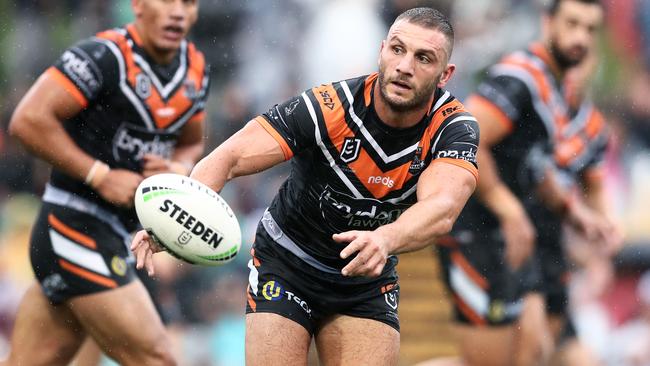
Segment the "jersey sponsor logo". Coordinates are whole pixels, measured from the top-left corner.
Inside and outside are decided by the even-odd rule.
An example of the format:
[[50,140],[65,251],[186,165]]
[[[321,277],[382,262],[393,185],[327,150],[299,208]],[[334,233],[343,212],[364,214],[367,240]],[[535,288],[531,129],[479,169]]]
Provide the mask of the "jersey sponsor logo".
[[370,176],[368,179],[367,183],[372,184],[380,184],[388,187],[391,188],[394,186],[394,180],[387,176]]
[[452,149],[438,151],[436,158],[446,158],[459,159],[474,163],[476,162],[476,153],[475,149],[471,148],[468,150],[459,151],[457,150],[450,150]]
[[344,141],[340,155],[341,160],[346,163],[349,163],[354,161],[358,158],[361,144],[361,140],[356,138],[346,137]]
[[136,74],[135,90],[137,95],[142,99],[148,99],[151,95],[151,80],[148,76],[143,73]]
[[151,154],[158,155],[167,159],[171,158],[176,142],[176,134],[172,133],[156,132],[152,132],[140,127],[127,123],[123,123],[119,128],[114,137],[113,142],[113,156],[117,162],[131,161],[133,164],[132,169],[139,170],[142,159],[145,154]]
[[408,172],[412,175],[416,175],[420,173],[424,167],[424,160],[421,160],[422,156],[422,147],[418,146],[417,150],[411,163]]
[[93,61],[88,59],[84,59],[76,54],[68,50],[64,52],[61,58],[62,62],[62,66],[67,76],[73,79],[73,80],[78,87],[82,88],[87,95],[91,95],[97,92],[100,87],[100,83],[91,68],[96,68],[96,67]]
[[373,229],[392,222],[396,220],[410,205],[404,204],[395,204],[374,199],[358,199],[336,191],[327,186],[320,197],[320,205],[321,213],[326,222],[333,230],[344,231],[351,229]]
[[323,105],[324,105],[331,110],[333,110],[335,107],[334,99],[331,97],[328,91],[320,91],[320,93],[319,93],[323,100]]
[[444,118],[445,117],[451,114],[457,110],[461,108],[460,107],[459,105],[455,105],[457,106],[445,108],[442,112]]
[[290,103],[289,105],[285,107],[284,112],[285,110],[285,115],[288,116],[292,114],[300,103],[300,98],[298,98]]

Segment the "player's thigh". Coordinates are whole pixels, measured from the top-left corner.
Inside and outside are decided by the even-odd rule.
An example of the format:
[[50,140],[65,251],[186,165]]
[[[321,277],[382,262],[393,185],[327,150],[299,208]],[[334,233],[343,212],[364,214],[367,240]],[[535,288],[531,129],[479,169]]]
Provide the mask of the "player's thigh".
[[311,341],[311,336],[305,327],[279,314],[257,312],[259,313],[247,313],[246,318],[246,366],[288,365],[297,366],[307,364],[309,346]]
[[105,291],[74,298],[68,301],[68,306],[74,313],[89,335],[93,337],[103,351],[123,364],[128,363],[135,364],[139,362],[167,364],[171,362],[171,345],[161,320],[157,313],[149,295],[140,281],[136,281],[109,291]]
[[523,307],[516,329],[516,349],[514,357],[514,364],[524,366],[538,363],[543,364],[547,362],[554,348],[554,340],[548,326],[548,320],[546,312],[546,305],[543,296],[538,293],[531,292],[524,297]]
[[398,360],[400,339],[400,334],[395,328],[385,323],[376,320],[340,315],[335,315],[322,324],[315,336],[320,362],[324,365],[396,365]]
[[64,305],[52,305],[43,294],[41,289],[37,284],[33,284],[26,293],[19,307],[11,340],[11,352],[6,365],[66,365],[74,355],[80,346],[85,336],[83,329],[74,316]]
[[459,340],[459,349],[463,360],[467,365],[478,366],[507,366],[513,364],[513,354],[515,351],[515,326],[512,324],[500,326],[480,327],[464,324],[460,324],[453,326]]

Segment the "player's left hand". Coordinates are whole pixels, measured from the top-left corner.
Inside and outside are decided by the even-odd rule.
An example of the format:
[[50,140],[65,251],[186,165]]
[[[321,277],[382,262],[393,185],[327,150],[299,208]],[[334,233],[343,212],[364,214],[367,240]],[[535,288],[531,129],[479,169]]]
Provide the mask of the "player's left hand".
[[184,175],[188,175],[190,171],[189,167],[185,166],[184,164],[179,162],[166,159],[158,155],[152,154],[145,154],[143,157],[143,169],[142,174],[145,178],[156,174],[167,173],[174,173]]
[[155,273],[153,259],[153,254],[164,250],[156,244],[152,237],[144,230],[141,230],[137,232],[132,240],[130,248],[136,257],[136,268],[139,269],[145,268],[149,276],[153,276]]
[[349,257],[356,253],[356,255],[342,270],[343,276],[361,276],[376,277],[380,275],[386,263],[388,255],[388,239],[383,235],[374,231],[350,231],[332,235],[333,239],[340,243],[350,243],[340,252],[340,257],[344,259]]

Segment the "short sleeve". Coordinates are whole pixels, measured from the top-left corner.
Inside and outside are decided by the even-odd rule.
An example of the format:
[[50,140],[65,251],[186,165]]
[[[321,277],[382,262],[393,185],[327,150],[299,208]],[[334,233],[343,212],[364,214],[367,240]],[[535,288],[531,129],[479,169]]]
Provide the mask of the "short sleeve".
[[478,165],[476,156],[480,135],[479,127],[476,119],[468,113],[464,112],[453,116],[442,124],[438,132],[434,138],[432,149],[433,162],[444,162],[454,164],[466,169],[478,179]]
[[115,86],[119,76],[117,62],[115,57],[106,45],[93,39],[86,39],[65,50],[53,66],[45,72],[53,78],[84,107],[99,98],[101,94]]
[[276,105],[267,112],[255,118],[255,119],[281,146],[287,161],[298,153],[313,146],[315,142],[314,134],[315,128],[314,116],[311,115],[303,96],[297,96],[281,104]]

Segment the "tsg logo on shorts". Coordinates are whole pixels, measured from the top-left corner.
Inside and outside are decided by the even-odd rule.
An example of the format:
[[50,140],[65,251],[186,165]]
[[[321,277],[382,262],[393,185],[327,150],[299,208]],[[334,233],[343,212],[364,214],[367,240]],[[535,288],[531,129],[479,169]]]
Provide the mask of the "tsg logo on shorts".
[[274,281],[269,281],[264,284],[262,290],[262,294],[264,298],[270,301],[277,301],[281,299],[284,293],[283,287],[278,283]]

